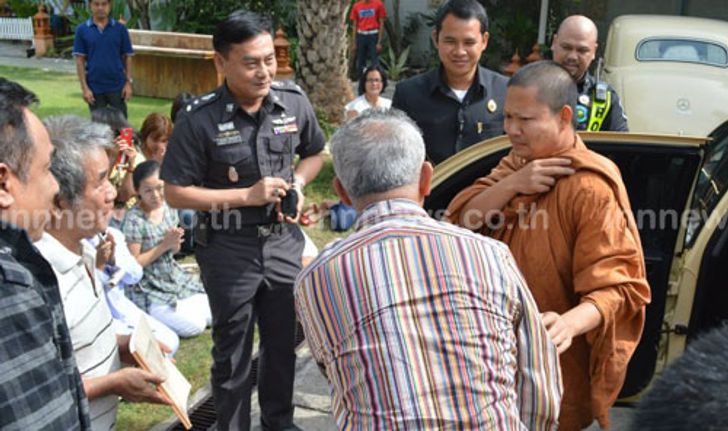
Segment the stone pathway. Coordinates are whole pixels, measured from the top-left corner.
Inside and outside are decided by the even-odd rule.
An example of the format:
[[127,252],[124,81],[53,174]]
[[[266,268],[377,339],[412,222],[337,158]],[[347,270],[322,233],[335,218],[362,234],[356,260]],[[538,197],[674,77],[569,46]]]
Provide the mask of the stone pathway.
[[75,74],[76,69],[75,62],[69,59],[55,58],[38,58],[34,57],[28,58],[25,51],[30,47],[30,43],[22,42],[16,42],[0,41],[0,65],[4,66],[34,68],[49,71],[64,73]]

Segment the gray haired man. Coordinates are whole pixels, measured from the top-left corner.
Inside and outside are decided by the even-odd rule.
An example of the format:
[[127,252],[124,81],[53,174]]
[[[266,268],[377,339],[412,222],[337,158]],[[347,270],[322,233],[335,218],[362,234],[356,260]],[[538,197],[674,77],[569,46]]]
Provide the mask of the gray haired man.
[[36,245],[51,265],[57,277],[76,358],[90,406],[92,428],[96,430],[113,429],[115,422],[119,396],[134,402],[168,403],[153,387],[163,379],[138,368],[121,368],[121,359],[133,362],[127,351],[128,337],[116,337],[112,317],[105,299],[102,285],[95,275],[96,250],[82,239],[104,234],[110,217],[116,192],[108,180],[109,158],[106,151],[112,148],[113,139],[110,127],[73,116],[48,118],[46,126],[55,147],[51,169],[60,186],[55,208],[47,231]]
[[539,318],[538,310],[506,246],[455,226],[433,220],[421,207],[430,190],[433,167],[425,159],[425,145],[417,125],[401,113],[369,111],[341,127],[331,140],[336,175],[334,186],[341,199],[359,212],[353,235],[326,248],[297,279],[295,294],[297,311],[312,353],[332,384],[332,404],[336,422],[341,429],[507,429],[556,430],[559,410],[561,385],[557,354]]

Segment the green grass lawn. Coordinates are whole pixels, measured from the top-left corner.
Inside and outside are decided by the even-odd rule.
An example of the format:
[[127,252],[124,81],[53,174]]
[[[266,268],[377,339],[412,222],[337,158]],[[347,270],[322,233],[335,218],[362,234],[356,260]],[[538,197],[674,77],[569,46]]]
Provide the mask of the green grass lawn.
[[[212,346],[211,331],[208,329],[198,337],[181,340],[179,349],[176,355],[177,366],[192,385],[191,395],[208,383],[212,359],[210,354]],[[172,408],[167,406],[122,402],[118,411],[116,429],[121,430],[147,430],[156,424],[173,416]]]
[[[31,69],[0,66],[0,76],[17,82],[34,92],[40,98],[40,105],[32,109],[41,119],[52,115],[73,114],[88,118],[89,114],[88,108],[83,100],[76,75],[41,71],[37,69]],[[210,353],[212,346],[211,333],[209,329],[201,335],[192,339],[182,340],[176,356],[177,366],[192,384],[192,394],[208,382],[210,368],[212,361]],[[173,415],[171,408],[164,406],[123,402],[118,410],[117,429],[124,430],[146,430]],[[306,205],[314,202],[319,203],[325,200],[336,200],[331,183],[334,174],[330,156],[325,156],[325,164],[319,176],[305,188]],[[168,113],[172,102],[168,100],[134,96],[128,104],[129,121],[137,130],[141,125],[145,116],[152,112]],[[344,234],[330,231],[322,221],[304,229],[319,248]]]
[[[19,83],[35,93],[40,98],[40,104],[32,109],[41,119],[51,115],[72,114],[86,118],[90,117],[88,106],[83,100],[81,90],[76,75],[44,71],[40,69],[21,68],[0,66],[0,76]],[[133,96],[128,105],[129,120],[134,129],[139,129],[146,115],[153,112],[161,112],[168,115],[171,107],[171,100]]]

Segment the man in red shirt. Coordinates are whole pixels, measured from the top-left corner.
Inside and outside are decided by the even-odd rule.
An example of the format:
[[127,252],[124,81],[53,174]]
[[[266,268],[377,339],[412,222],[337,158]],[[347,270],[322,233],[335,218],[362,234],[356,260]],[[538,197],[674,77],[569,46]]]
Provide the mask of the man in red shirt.
[[353,30],[355,31],[356,65],[356,79],[366,67],[367,58],[371,59],[372,65],[378,65],[379,61],[378,54],[381,50],[381,42],[383,31],[384,18],[386,17],[386,10],[383,4],[380,0],[359,0],[352,7],[349,20],[353,22]]

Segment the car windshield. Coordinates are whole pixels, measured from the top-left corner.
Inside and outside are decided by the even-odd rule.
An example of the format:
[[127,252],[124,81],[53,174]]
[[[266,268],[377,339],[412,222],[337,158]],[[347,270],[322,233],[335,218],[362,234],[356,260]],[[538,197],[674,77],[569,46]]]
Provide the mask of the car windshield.
[[641,41],[637,48],[636,57],[638,61],[666,61],[700,63],[710,65],[728,67],[728,50],[723,46],[717,43],[699,40],[685,39],[662,39],[652,38]]

